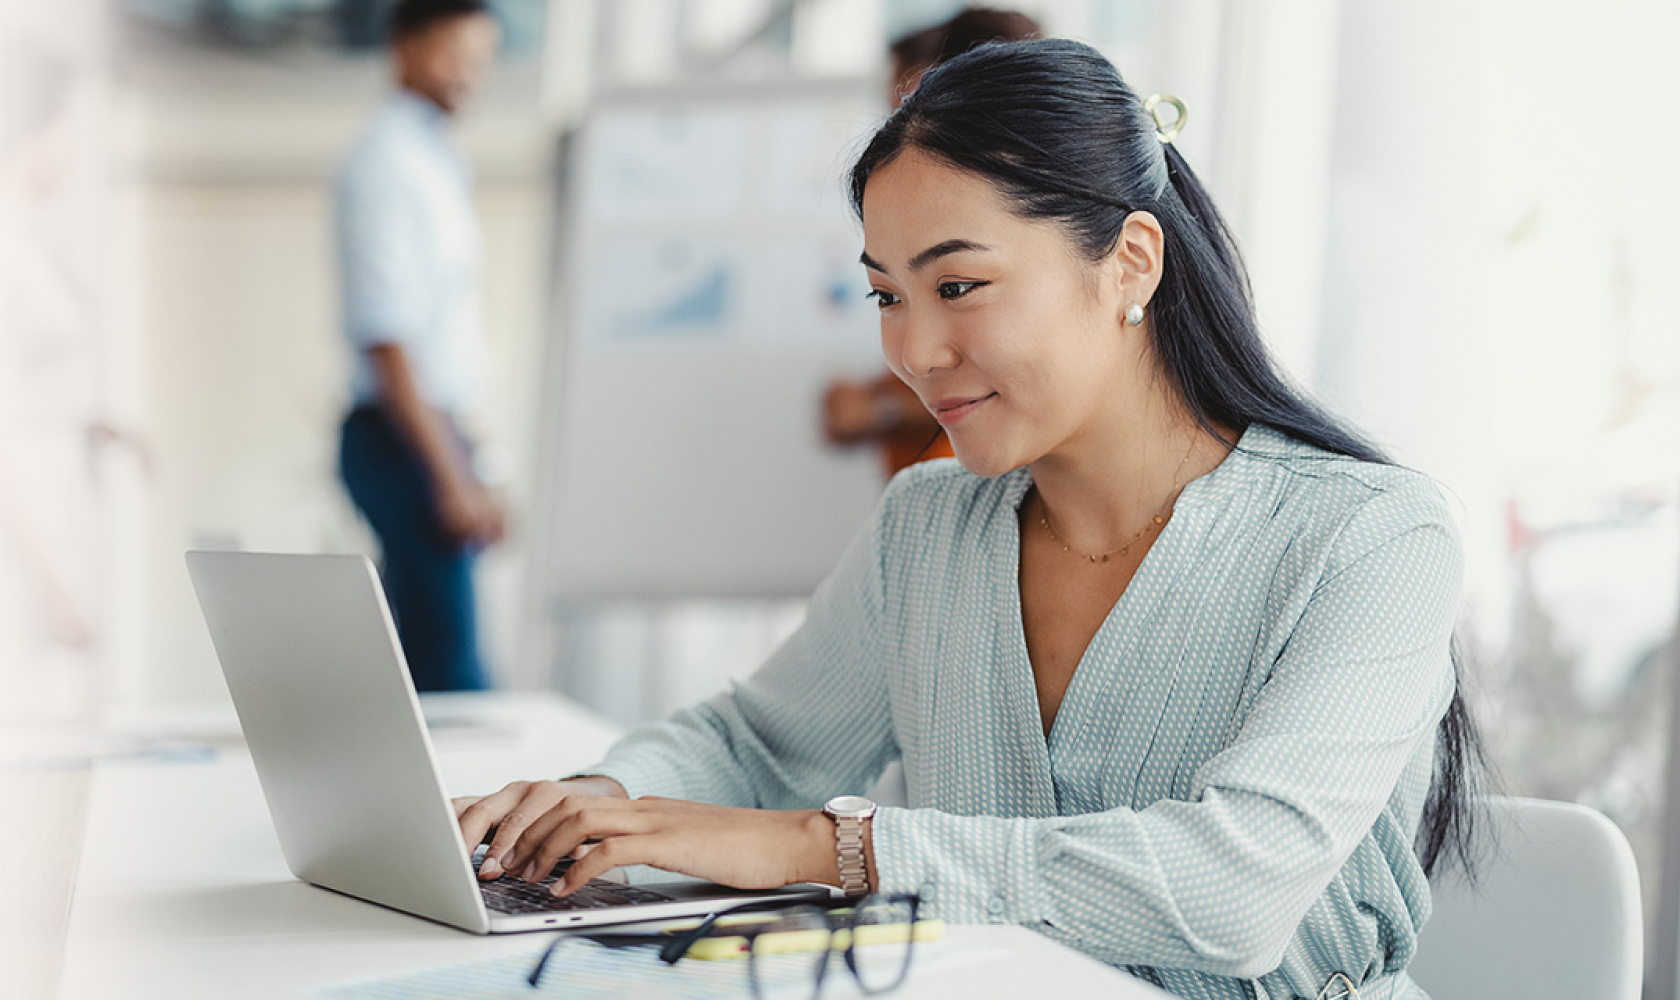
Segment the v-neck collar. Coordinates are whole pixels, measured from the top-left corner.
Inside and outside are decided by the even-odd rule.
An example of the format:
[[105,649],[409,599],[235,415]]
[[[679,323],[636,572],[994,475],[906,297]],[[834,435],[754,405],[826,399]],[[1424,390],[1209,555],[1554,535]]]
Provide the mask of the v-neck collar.
[[[1199,506],[1229,498],[1233,483],[1241,478],[1241,469],[1256,458],[1280,458],[1280,450],[1288,447],[1291,439],[1268,426],[1256,423],[1251,425],[1240,435],[1235,448],[1213,469],[1186,484],[1174,506],[1175,513],[1187,506]],[[1018,514],[1021,505],[1034,484],[1029,467],[1024,466],[1004,474],[1004,495],[1008,508]]]
[[[1238,439],[1237,446],[1214,469],[1185,485],[1174,505],[1174,511],[1121,594],[1085,648],[1066,689],[1048,734],[1043,732],[1042,713],[1026,642],[1019,574],[1021,554],[1020,507],[1034,482],[1027,467],[1009,472],[1003,504],[1005,543],[999,547],[1001,586],[1006,587],[1008,685],[1019,686],[1016,700],[1033,708],[1030,717],[1018,721],[1032,730],[1027,745],[1036,747],[1052,809],[1056,807],[1055,762],[1061,755],[1060,748],[1076,740],[1089,721],[1087,690],[1104,683],[1138,643],[1145,623],[1195,560],[1220,511],[1237,490],[1252,453],[1265,454],[1288,440],[1265,425],[1251,424]],[[1123,681],[1122,694],[1133,689],[1162,665],[1149,665]]]

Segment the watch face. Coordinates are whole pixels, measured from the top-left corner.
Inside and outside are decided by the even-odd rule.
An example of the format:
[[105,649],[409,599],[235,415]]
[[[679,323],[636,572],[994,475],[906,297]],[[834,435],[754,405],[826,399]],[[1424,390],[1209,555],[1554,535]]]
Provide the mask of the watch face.
[[869,799],[862,796],[852,795],[844,795],[833,798],[826,803],[824,810],[831,815],[839,817],[852,817],[872,814],[875,808],[875,803]]

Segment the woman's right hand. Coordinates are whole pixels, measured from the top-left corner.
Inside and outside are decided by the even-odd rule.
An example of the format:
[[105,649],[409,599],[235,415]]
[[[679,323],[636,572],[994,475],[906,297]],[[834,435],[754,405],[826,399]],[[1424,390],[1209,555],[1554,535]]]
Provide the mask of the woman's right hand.
[[479,870],[479,878],[488,881],[509,873],[503,867],[524,831],[550,810],[573,796],[629,798],[625,790],[616,780],[600,776],[587,776],[558,781],[520,781],[511,783],[492,795],[457,797],[452,800],[463,840],[469,851],[473,851],[491,829],[496,831]]

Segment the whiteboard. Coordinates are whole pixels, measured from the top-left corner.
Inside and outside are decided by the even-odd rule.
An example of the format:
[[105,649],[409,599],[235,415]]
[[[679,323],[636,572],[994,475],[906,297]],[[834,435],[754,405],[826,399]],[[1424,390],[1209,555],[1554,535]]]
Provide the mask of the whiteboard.
[[862,240],[843,193],[843,174],[881,115],[873,80],[771,88],[637,93],[603,99],[568,143],[563,159],[562,242],[556,286],[557,349],[543,390],[547,399],[544,506],[553,519],[539,545],[550,595],[567,598],[807,595],[831,569],[880,496],[883,473],[874,449],[833,450],[822,441],[819,408],[823,389],[834,376],[872,376],[881,370],[877,313],[858,259]]

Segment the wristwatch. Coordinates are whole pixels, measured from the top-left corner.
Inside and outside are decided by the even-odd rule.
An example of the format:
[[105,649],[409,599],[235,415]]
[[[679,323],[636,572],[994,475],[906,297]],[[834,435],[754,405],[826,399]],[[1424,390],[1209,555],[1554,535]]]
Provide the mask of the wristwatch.
[[866,895],[869,891],[868,875],[863,843],[863,824],[876,814],[877,805],[863,796],[843,795],[830,799],[821,810],[835,822],[839,870],[842,890],[846,896],[854,898]]

